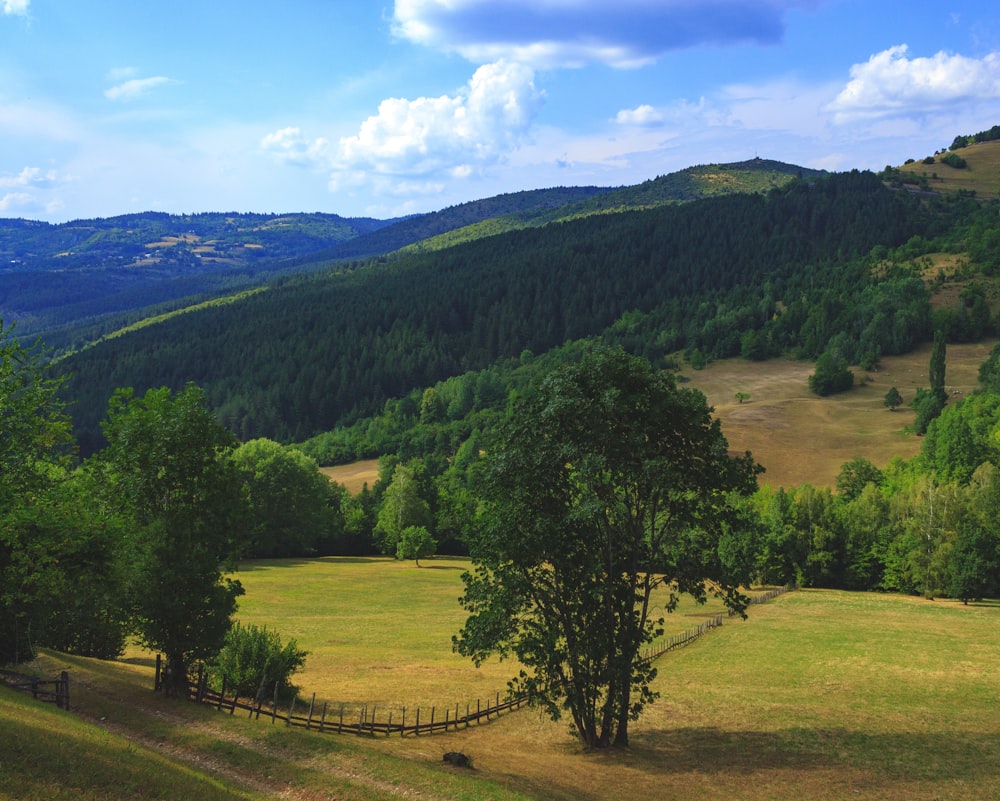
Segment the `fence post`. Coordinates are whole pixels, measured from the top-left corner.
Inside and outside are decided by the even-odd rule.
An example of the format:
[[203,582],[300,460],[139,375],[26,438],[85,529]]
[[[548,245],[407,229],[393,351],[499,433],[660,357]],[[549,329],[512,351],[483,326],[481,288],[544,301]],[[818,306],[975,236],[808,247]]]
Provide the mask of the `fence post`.
[[308,716],[307,723],[307,730],[311,730],[311,723],[314,709],[315,699],[315,692],[314,692],[311,699]]
[[60,682],[59,691],[57,695],[57,705],[69,712],[70,708],[70,700],[69,675],[67,671],[63,670],[60,675]]
[[325,728],[325,720],[327,709],[327,702],[324,701],[321,719],[320,724],[320,731],[323,732]]
[[419,728],[420,724],[419,722],[420,718],[420,709],[418,705],[416,712],[415,735],[418,736],[420,732]]
[[338,733],[342,733],[343,727],[344,704],[341,702],[339,714]]
[[402,709],[401,722],[400,726],[401,730],[400,733],[401,737],[405,736],[405,719],[406,709],[405,705]]
[[290,705],[286,720],[286,726],[291,726],[293,712],[297,697],[293,695]]

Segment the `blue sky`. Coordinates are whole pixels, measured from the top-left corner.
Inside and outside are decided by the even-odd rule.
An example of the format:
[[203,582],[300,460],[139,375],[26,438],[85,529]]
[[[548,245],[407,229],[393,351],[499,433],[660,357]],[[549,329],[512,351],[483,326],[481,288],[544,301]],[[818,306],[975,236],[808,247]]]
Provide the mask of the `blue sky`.
[[141,211],[321,211],[382,218],[433,210],[498,193],[558,185],[624,186],[696,164],[762,157],[831,170],[874,169],[931,154],[955,138],[1000,124],[1000,3],[966,0],[759,0],[385,0],[381,2],[282,0],[175,0],[159,4],[120,0],[0,0],[0,216],[58,221]]

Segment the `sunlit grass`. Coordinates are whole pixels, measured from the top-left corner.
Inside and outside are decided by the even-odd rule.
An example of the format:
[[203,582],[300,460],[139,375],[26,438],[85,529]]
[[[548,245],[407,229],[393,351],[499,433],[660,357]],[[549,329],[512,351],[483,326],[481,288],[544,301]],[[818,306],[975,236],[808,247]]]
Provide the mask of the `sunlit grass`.
[[[439,799],[559,799],[706,798],[904,801],[919,799],[1000,801],[1000,603],[970,605],[880,594],[806,590],[751,608],[748,621],[731,619],[691,645],[659,658],[654,686],[661,696],[632,727],[631,748],[607,753],[584,753],[567,727],[530,708],[457,733],[371,739],[313,733],[162,697],[151,692],[152,670],[148,655],[132,655],[133,663],[108,663],[47,653],[36,667],[48,676],[68,669],[73,680],[73,715],[46,707],[45,720],[32,731],[19,707],[41,705],[0,694],[0,798],[59,798],[63,781],[80,785],[74,799],[144,798],[117,793],[104,770],[125,754],[121,787],[170,785],[149,798],[256,798],[387,798],[408,795]],[[465,613],[448,610],[457,594],[459,570],[434,570],[388,561],[311,560],[247,564],[240,574],[248,588],[243,614],[248,622],[269,622],[322,656],[301,678],[305,689],[353,683],[369,702],[391,684],[371,665],[397,665],[398,696],[433,694],[431,676],[444,670],[439,643]],[[13,740],[33,749],[73,742],[79,737],[89,744],[65,766],[40,759],[9,772]],[[441,766],[441,755],[454,749],[473,757],[472,773]],[[696,622],[703,609],[687,609],[676,619],[680,628]],[[335,619],[344,639],[328,637],[326,618]],[[108,731],[97,731],[74,719],[82,715]],[[62,773],[81,763],[91,765],[85,773]],[[462,568],[460,560],[441,560],[441,566]],[[362,609],[367,585],[371,610]],[[134,742],[126,744],[117,735],[127,732]]]
[[[466,704],[506,694],[508,681],[519,672],[516,663],[491,660],[479,668],[452,650],[452,640],[468,617],[458,602],[463,590],[461,574],[472,566],[467,560],[445,556],[422,561],[420,566],[384,557],[329,558],[310,560],[259,560],[243,564],[237,576],[246,589],[238,614],[240,621],[277,630],[285,642],[290,637],[309,653],[304,669],[293,678],[305,696],[332,704],[331,711],[344,704],[352,716],[361,705],[398,713],[404,708],[459,708],[464,713]],[[666,630],[672,635],[695,627],[707,616],[723,610],[718,600],[700,607],[687,597],[667,620]]]

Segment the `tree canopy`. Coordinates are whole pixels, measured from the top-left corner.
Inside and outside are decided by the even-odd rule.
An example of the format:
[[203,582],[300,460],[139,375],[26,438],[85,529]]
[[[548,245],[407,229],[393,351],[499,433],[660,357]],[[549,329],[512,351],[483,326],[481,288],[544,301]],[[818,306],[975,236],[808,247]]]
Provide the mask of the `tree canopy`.
[[106,503],[126,520],[132,533],[128,546],[133,564],[130,574],[135,631],[142,645],[165,653],[175,691],[186,686],[187,668],[193,660],[213,657],[222,646],[242,588],[238,581],[222,577],[222,569],[237,551],[239,536],[247,521],[238,475],[228,455],[236,441],[206,409],[204,394],[193,384],[175,396],[168,388],[151,390],[139,399],[129,390],[119,391],[112,399],[104,429],[109,444],[99,455],[97,467],[101,471]]
[[470,546],[475,572],[465,574],[464,606],[471,614],[454,643],[457,650],[479,663],[492,654],[516,656],[526,668],[514,682],[555,718],[566,708],[582,741],[590,747],[628,744],[628,725],[656,695],[648,686],[657,671],[640,657],[640,649],[661,633],[662,617],[650,601],[658,588],[667,590],[666,610],[671,612],[683,591],[703,601],[709,591],[719,594],[730,608],[741,612],[747,600],[737,589],[748,579],[753,561],[755,527],[747,510],[734,498],[753,492],[758,469],[749,454],[731,459],[719,425],[699,391],[678,388],[671,374],[654,371],[647,361],[618,350],[601,350],[547,376],[533,393],[519,401],[489,447],[477,483],[484,509]]

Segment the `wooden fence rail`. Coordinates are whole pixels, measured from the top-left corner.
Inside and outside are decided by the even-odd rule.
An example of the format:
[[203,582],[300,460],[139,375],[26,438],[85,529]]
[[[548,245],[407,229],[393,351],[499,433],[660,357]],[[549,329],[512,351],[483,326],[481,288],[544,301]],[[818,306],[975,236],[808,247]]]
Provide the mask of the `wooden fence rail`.
[[[209,688],[206,671],[200,666],[197,679],[188,683],[187,699],[211,705],[232,715],[238,710],[247,713],[248,718],[259,719],[262,715],[275,723],[281,722],[288,726],[295,726],[327,733],[350,734],[370,736],[416,735],[467,728],[473,724],[488,721],[506,712],[518,709],[528,703],[527,696],[502,697],[499,692],[485,703],[479,698],[474,705],[467,703],[463,712],[460,704],[442,710],[437,707],[408,709],[404,707],[398,717],[394,711],[383,712],[379,720],[379,708],[365,706],[356,712],[348,713],[344,704],[332,705],[327,702],[317,705],[315,692],[307,706],[299,699],[294,697],[285,712],[280,711],[277,703],[271,703],[265,708],[263,700],[241,700],[235,695],[227,697],[225,679],[219,691]],[[160,689],[166,681],[166,669],[159,654],[156,663],[155,687]]]
[[[296,726],[325,733],[352,734],[362,736],[419,735],[451,730],[457,731],[521,708],[529,703],[527,695],[507,696],[502,700],[499,692],[483,706],[482,699],[477,699],[474,710],[469,702],[463,712],[460,705],[445,708],[443,719],[439,707],[424,708],[408,709],[404,706],[394,722],[395,711],[383,711],[380,721],[376,705],[348,712],[345,705],[323,702],[319,707],[314,692],[308,704],[308,710],[296,713],[296,708],[305,708],[305,703],[300,698],[293,698],[286,712],[279,712],[276,684],[274,700],[265,707],[260,693],[255,701],[226,696],[227,684],[224,676],[220,691],[210,688],[204,666],[200,666],[197,679],[187,681],[187,696],[190,700],[211,705],[233,716],[238,709],[250,718],[270,717],[272,724],[282,722],[287,726]],[[694,628],[662,640],[643,652],[640,659],[649,663],[668,651],[687,645],[723,623],[723,615],[719,614],[704,621]],[[166,684],[167,673],[161,657],[157,654],[154,689],[159,690]],[[787,586],[765,592],[751,599],[750,604],[758,604],[775,598],[793,587]]]
[[70,707],[70,686],[69,675],[67,671],[62,671],[59,677],[55,679],[41,679],[37,677],[6,670],[0,670],[0,679],[8,686],[20,691],[31,693],[34,698],[48,702],[54,702],[58,707],[68,711]]

